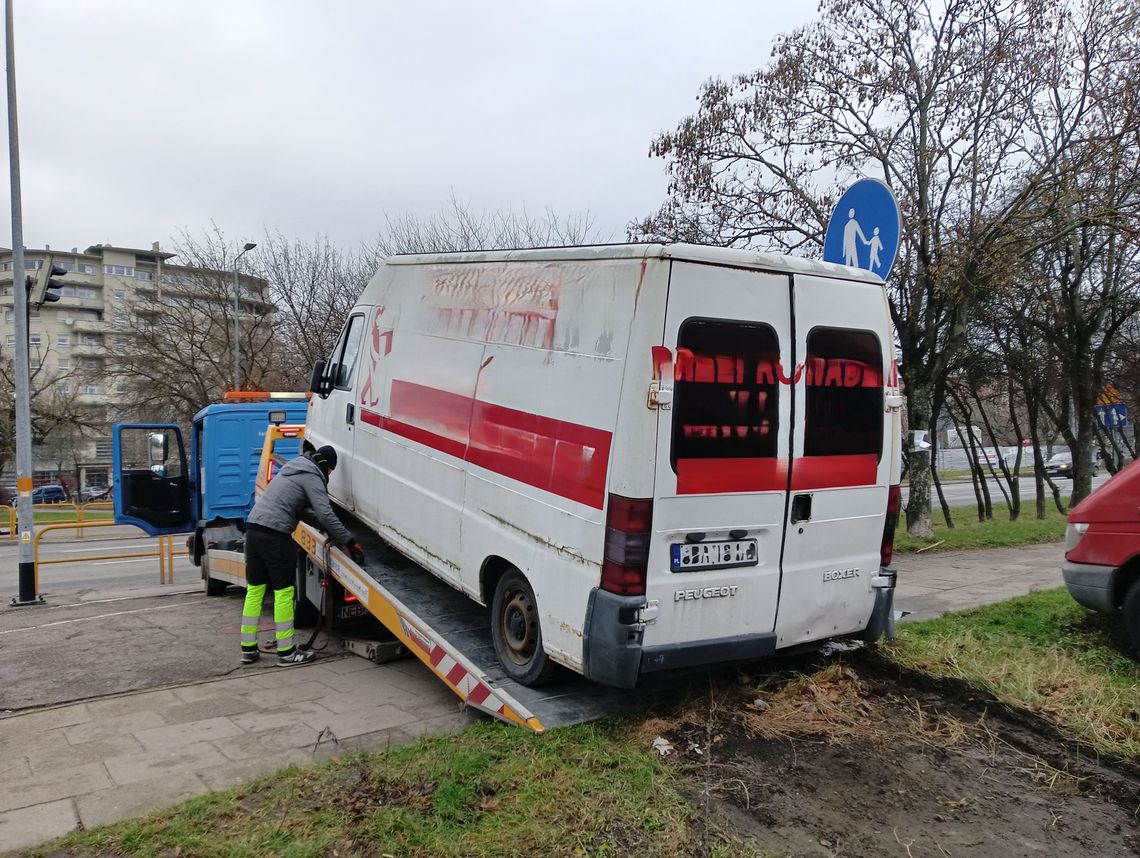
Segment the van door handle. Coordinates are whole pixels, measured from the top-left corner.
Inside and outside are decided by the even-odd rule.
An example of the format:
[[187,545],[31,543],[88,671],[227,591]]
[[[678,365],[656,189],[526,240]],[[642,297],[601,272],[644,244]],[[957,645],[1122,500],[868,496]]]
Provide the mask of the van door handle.
[[793,497],[791,509],[790,523],[795,524],[801,521],[806,521],[811,519],[811,511],[813,494],[798,494]]
[[349,402],[346,406],[346,423],[350,425],[354,424],[354,404]]

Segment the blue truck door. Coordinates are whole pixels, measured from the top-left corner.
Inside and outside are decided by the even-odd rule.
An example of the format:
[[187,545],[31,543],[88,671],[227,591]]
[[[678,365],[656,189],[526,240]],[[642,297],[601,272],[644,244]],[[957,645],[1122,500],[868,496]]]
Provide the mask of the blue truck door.
[[115,522],[139,527],[151,535],[191,532],[195,526],[192,498],[192,476],[187,467],[187,457],[180,428],[172,424],[114,424],[113,429],[113,465]]

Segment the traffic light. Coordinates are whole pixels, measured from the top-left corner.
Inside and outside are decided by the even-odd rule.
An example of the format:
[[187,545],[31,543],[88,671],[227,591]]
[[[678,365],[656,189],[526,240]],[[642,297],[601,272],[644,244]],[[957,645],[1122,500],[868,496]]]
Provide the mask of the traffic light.
[[38,272],[33,283],[28,306],[33,304],[37,307],[41,307],[45,303],[50,303],[59,301],[61,297],[58,290],[62,288],[64,284],[52,278],[65,275],[67,270],[53,261],[49,255]]

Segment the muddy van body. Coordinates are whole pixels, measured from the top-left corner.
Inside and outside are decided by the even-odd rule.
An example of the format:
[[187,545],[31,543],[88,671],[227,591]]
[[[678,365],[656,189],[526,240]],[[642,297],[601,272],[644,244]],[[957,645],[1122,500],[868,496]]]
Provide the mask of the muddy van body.
[[536,685],[558,664],[605,684],[632,687],[643,673],[768,656],[784,648],[840,636],[879,637],[890,624],[895,577],[889,560],[899,499],[900,400],[888,302],[881,279],[856,269],[777,255],[689,245],[621,245],[592,247],[390,257],[367,285],[328,360],[317,364],[305,433],[314,445],[333,444],[341,461],[329,480],[333,500],[402,552],[489,609],[495,652],[512,678]]

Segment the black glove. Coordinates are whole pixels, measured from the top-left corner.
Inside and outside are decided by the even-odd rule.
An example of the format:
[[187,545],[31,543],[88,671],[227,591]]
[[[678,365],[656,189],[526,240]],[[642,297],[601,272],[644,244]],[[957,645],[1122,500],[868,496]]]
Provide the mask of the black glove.
[[345,549],[355,564],[363,566],[365,558],[363,550],[359,543],[350,543],[345,546]]

